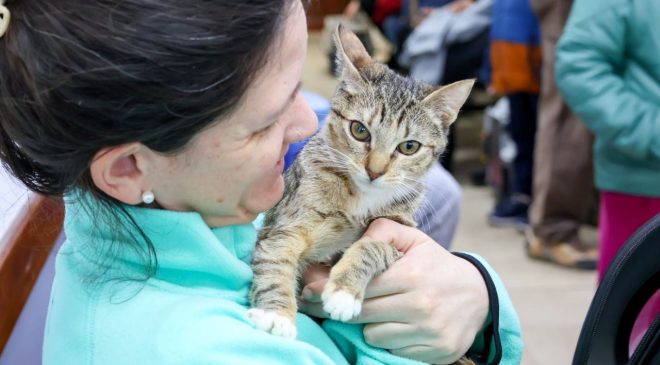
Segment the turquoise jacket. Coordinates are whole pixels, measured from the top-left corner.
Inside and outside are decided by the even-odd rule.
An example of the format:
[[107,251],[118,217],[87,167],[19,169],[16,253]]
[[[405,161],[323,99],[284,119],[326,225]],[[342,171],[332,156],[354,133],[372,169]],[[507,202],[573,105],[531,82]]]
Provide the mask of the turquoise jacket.
[[[367,345],[362,336],[362,327],[328,320],[321,325],[302,313],[297,316],[298,340],[277,337],[255,329],[246,315],[252,273],[249,265],[257,234],[252,224],[209,229],[198,213],[157,210],[126,206],[126,210],[151,240],[157,255],[158,268],[154,275],[145,280],[144,260],[150,256],[140,248],[128,248],[133,239],[123,238],[124,242],[112,246],[115,223],[106,223],[95,214],[96,209],[86,210],[69,197],[66,202],[65,232],[67,239],[57,255],[56,272],[46,326],[43,357],[45,365],[112,364],[166,365],[171,364],[207,364],[211,365],[294,364],[420,364]],[[503,364],[519,364],[522,352],[519,324],[512,305],[501,282],[494,276],[499,298],[499,336],[502,347]]]
[[556,80],[565,100],[594,133],[596,138],[594,147],[596,180],[597,187],[604,190],[660,198],[660,0],[576,0],[566,27],[557,47]]

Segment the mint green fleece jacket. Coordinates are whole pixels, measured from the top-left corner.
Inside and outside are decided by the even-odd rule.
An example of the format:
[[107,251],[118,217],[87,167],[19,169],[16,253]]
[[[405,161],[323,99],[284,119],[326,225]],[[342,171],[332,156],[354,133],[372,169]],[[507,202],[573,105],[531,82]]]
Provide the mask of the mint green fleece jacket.
[[566,26],[557,46],[556,81],[564,98],[573,110],[595,134],[594,150],[596,185],[602,190],[660,198],[660,0],[576,0]]
[[[65,232],[67,239],[57,255],[55,274],[45,333],[43,360],[44,365],[113,364],[165,365],[170,364],[260,364],[364,364],[420,364],[367,345],[363,339],[361,326],[328,321],[321,326],[306,315],[298,314],[297,323],[299,334],[297,340],[285,339],[255,329],[246,315],[252,272],[249,264],[256,239],[256,229],[250,224],[210,229],[197,213],[157,210],[125,206],[126,210],[151,240],[157,255],[158,270],[145,281],[144,259],[150,256],[139,246],[130,246],[131,238],[126,236],[113,245],[113,224],[107,224],[96,215],[96,209],[86,210],[69,197],[66,202]],[[518,321],[501,281],[494,277],[499,297],[499,337],[503,345],[502,364],[516,364],[520,361],[522,346]]]

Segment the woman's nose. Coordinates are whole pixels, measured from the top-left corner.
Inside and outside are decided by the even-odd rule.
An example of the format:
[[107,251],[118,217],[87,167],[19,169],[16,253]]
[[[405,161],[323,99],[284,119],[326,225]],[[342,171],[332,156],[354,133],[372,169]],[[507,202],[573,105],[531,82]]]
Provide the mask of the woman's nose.
[[301,93],[298,93],[287,117],[289,120],[289,124],[287,128],[285,137],[286,143],[294,143],[304,139],[314,134],[318,127],[318,119],[316,115]]

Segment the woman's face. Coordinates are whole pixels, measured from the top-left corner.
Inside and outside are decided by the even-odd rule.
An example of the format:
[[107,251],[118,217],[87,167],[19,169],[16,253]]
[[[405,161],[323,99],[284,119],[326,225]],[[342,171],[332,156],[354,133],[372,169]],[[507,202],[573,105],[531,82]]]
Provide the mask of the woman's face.
[[199,212],[210,227],[251,222],[260,213],[272,207],[282,198],[284,187],[283,175],[284,157],[290,144],[309,136],[316,131],[318,121],[310,107],[298,91],[307,49],[307,25],[303,8],[299,1],[294,1],[282,33],[277,37],[267,62],[249,87],[242,103],[232,115],[198,134],[184,152],[173,157],[163,158],[155,168],[152,184],[157,203],[164,209]]

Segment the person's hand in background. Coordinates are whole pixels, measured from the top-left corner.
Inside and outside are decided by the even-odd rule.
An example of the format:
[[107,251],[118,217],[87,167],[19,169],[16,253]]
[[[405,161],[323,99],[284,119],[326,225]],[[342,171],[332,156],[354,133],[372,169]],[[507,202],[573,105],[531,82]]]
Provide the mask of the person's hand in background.
[[456,0],[446,5],[450,11],[454,13],[459,13],[465,10],[474,4],[474,0]]
[[414,28],[416,27],[430,15],[436,8],[432,7],[420,7],[418,11],[414,12],[410,20],[411,22],[411,27]]
[[348,19],[349,20],[353,20],[361,10],[361,5],[359,0],[351,0],[347,6],[345,8],[343,13],[344,17]]

